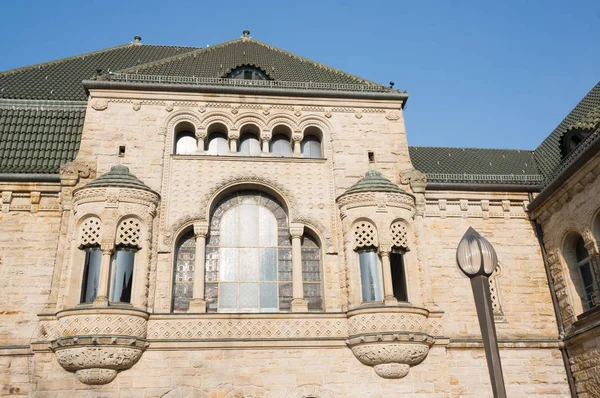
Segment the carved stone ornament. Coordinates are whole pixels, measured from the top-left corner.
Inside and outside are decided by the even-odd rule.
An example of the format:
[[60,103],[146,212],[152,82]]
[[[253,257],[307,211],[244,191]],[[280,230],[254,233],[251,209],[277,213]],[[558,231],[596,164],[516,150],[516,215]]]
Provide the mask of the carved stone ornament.
[[416,193],[423,193],[425,190],[427,182],[427,178],[425,174],[415,169],[407,169],[399,172],[400,179],[400,183],[404,185],[410,185],[411,189]]
[[332,116],[332,112],[329,110],[327,110],[324,114],[325,117],[327,118],[331,118]]
[[140,358],[147,345],[144,340],[123,338],[85,336],[87,337],[60,339],[52,342],[51,349],[55,352],[58,363],[67,371],[75,372],[80,382],[90,385],[96,385],[107,384],[114,380],[118,372],[132,367]]
[[101,111],[107,109],[108,107],[108,101],[103,99],[96,99],[96,100],[92,102],[92,108],[97,111]]
[[198,110],[201,114],[202,113],[206,112],[206,105],[201,103],[201,104],[198,105]]
[[400,112],[396,111],[388,111],[386,114],[386,119],[387,119],[391,121],[399,120],[401,117],[401,116]]
[[174,106],[172,102],[168,102],[166,105],[165,109],[168,113],[169,112],[173,111],[174,107]]
[[141,108],[141,102],[139,101],[134,101],[132,106],[134,111],[139,111]]
[[348,312],[350,337],[346,342],[356,358],[363,364],[373,367],[376,374],[382,378],[393,379],[405,377],[408,373],[411,366],[419,365],[427,356],[430,348],[434,342],[433,337],[426,333],[428,329],[427,319],[429,312],[423,309],[410,307],[375,308],[359,309]]
[[356,110],[354,114],[357,119],[361,119],[363,116],[361,111],[360,110]]
[[78,162],[74,161],[65,164],[60,167],[60,176],[62,181],[68,180],[72,180],[76,181],[80,178],[95,178],[95,171],[88,165]]

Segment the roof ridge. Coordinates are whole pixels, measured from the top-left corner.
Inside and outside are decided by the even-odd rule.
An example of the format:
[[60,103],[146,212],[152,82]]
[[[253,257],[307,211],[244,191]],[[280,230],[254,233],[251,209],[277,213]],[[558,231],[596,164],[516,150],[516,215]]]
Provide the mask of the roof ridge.
[[114,72],[122,73],[126,73],[140,70],[150,68],[154,66],[160,65],[176,60],[192,57],[199,53],[206,52],[210,51],[216,48],[219,48],[232,43],[242,40],[242,38],[239,38],[228,41],[212,46],[204,48],[200,47],[196,47],[194,50],[187,52],[183,54],[179,54],[146,63],[123,69],[115,71]]
[[137,46],[141,45],[133,42],[98,50],[89,52],[55,60],[34,64],[5,71],[0,71],[0,76],[5,76],[36,68],[44,67],[49,66],[68,61],[82,57],[94,55],[103,53],[123,48]]

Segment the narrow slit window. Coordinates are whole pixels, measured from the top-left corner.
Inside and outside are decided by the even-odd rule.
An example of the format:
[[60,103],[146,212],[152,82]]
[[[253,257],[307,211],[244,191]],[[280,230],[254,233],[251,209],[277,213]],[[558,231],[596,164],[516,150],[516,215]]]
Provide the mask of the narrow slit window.
[[390,254],[390,261],[392,277],[392,281],[394,296],[398,301],[404,302],[408,301],[407,287],[406,278],[406,271],[404,261],[404,255],[403,251],[394,249]]
[[92,246],[84,248],[85,258],[83,279],[80,303],[91,303],[97,298],[100,275],[100,269],[102,254],[99,246]]

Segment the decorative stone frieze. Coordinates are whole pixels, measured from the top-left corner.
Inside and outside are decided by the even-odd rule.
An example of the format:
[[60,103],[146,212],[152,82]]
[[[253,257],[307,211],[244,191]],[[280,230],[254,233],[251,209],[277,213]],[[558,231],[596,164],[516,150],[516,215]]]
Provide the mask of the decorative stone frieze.
[[428,334],[428,310],[412,307],[377,307],[353,310],[348,312],[349,339],[345,342],[359,361],[368,366],[372,366],[374,370],[380,377],[393,379],[405,377],[408,373],[411,367],[421,363],[427,356],[430,348],[434,343],[434,338]]

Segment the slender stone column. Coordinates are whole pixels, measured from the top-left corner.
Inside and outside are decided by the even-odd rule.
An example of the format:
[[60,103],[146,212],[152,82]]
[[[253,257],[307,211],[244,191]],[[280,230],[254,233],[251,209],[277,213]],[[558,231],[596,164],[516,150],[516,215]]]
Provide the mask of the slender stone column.
[[301,150],[302,132],[298,131],[293,133],[292,137],[293,145],[293,156],[296,157],[301,157],[302,155]]
[[93,303],[93,306],[99,307],[108,306],[108,296],[110,273],[110,265],[111,257],[113,253],[114,249],[114,242],[104,242],[100,245],[101,247],[102,255],[100,271],[100,278],[98,286],[98,293],[96,298]]
[[292,309],[292,312],[304,312],[308,311],[307,301],[304,299],[303,292],[302,264],[301,243],[301,239],[304,232],[304,226],[301,224],[292,224],[290,227],[290,233],[292,241],[292,271],[293,293],[293,297],[291,305]]
[[392,278],[390,258],[389,257],[391,250],[391,245],[383,245],[379,244],[379,253],[381,257],[382,267],[384,294],[384,304],[393,304],[397,303],[397,299],[394,296]]
[[199,152],[201,152],[205,151],[205,146],[206,132],[201,132],[197,134],[196,133],[197,143],[197,147]]
[[193,295],[188,311],[189,312],[206,312],[205,289],[205,256],[206,236],[208,232],[208,222],[204,221],[205,222],[197,222],[193,224],[195,239],[195,259],[194,272]]
[[269,143],[271,138],[271,134],[272,133],[263,131],[260,138],[261,138],[262,146],[262,152],[265,153],[269,153]]

